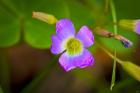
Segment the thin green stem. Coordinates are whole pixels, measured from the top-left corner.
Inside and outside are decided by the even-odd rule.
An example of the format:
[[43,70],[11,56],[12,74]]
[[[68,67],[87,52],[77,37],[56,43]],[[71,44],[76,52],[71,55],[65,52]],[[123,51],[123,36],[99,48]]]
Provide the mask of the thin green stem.
[[[117,27],[116,23],[117,23],[116,11],[115,6],[113,0],[110,0],[110,5],[112,17],[114,25],[113,28],[114,26],[114,34],[117,34]],[[116,65],[116,49],[115,47],[114,54],[115,57],[113,65],[112,77],[110,89],[111,91],[114,86],[115,84],[115,79]]]
[[104,13],[107,14],[109,9],[109,0],[105,0],[105,2]]
[[115,84],[115,78],[116,74],[115,76],[116,70],[116,49],[114,53],[115,58],[113,64],[112,77],[111,83],[110,90],[112,90]]
[[113,0],[110,0],[110,5],[112,17],[114,25],[114,34],[117,34],[117,25],[116,22],[117,24],[117,19],[115,6]]

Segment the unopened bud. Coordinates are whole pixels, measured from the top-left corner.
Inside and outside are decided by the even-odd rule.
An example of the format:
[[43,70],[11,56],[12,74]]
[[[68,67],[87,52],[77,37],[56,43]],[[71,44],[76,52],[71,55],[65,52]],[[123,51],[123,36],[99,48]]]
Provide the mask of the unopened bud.
[[131,63],[133,62],[126,61],[124,62],[122,62],[121,65],[124,69],[125,70],[133,77],[140,82],[140,67],[138,65]]
[[105,28],[96,27],[94,30],[96,34],[97,34],[104,37],[109,38],[113,38],[118,40],[122,43],[125,48],[128,48],[134,44],[131,42],[131,41],[124,37],[120,35],[116,34],[113,33],[108,31],[109,30],[103,29]]
[[119,26],[128,30],[134,31],[136,33],[140,35],[140,19],[138,20],[128,20],[130,19],[126,20],[128,19],[124,19],[119,21]]
[[94,30],[96,34],[104,37],[111,38],[109,37],[114,37],[114,34],[110,32],[103,28],[98,27],[97,26]]
[[132,46],[133,44],[131,41],[124,37],[120,35],[115,35],[114,38],[118,40],[122,43],[125,48],[128,48]]
[[53,15],[41,12],[33,12],[32,17],[40,20],[45,22],[49,24],[54,24],[58,21],[57,20]]

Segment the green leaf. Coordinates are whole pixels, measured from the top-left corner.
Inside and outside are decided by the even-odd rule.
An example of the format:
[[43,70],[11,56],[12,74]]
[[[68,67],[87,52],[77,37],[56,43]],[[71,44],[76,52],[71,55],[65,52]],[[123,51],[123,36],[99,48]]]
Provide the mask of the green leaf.
[[125,61],[121,63],[121,65],[125,71],[129,73],[129,75],[130,75],[140,82],[140,66],[137,65],[132,63],[133,62]]
[[90,10],[81,3],[76,1],[76,0],[75,1],[71,2],[73,1],[69,1],[68,4],[69,9],[70,13],[70,17],[72,20],[76,28],[79,30],[80,27],[84,25],[91,26],[93,26],[94,22],[93,14],[92,14],[91,10]]
[[[114,0],[116,6],[117,14],[119,19],[133,19],[140,18],[140,12],[138,12],[139,10],[139,6],[140,0]],[[134,7],[129,7],[132,6]]]
[[26,24],[26,28],[27,28],[24,35],[25,35],[25,38],[24,38],[27,43],[33,47],[42,49],[49,48],[51,43],[51,35],[56,32],[55,31],[54,27],[51,26],[43,22],[41,22],[37,20],[32,20],[32,21]]
[[[10,15],[8,11],[3,9],[2,8],[1,6],[0,9],[0,21],[1,19],[0,24],[0,47],[6,47],[16,44],[19,40],[20,36],[19,38],[20,34],[19,27],[19,23],[16,21],[15,20],[12,14]],[[18,17],[17,20],[19,20]]]
[[6,47],[11,46],[15,44],[19,41],[20,37],[19,38],[20,34],[18,30],[15,26],[16,25],[12,24],[10,25],[8,26],[10,27],[2,27],[0,26],[1,29],[0,34],[0,47]]

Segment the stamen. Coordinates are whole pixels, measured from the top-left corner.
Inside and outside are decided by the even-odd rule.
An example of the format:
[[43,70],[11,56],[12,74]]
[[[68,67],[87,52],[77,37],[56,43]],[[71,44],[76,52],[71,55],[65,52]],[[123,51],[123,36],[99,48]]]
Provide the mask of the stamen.
[[82,51],[82,45],[81,41],[75,38],[72,38],[68,40],[66,44],[66,49],[69,55],[73,55],[80,54]]

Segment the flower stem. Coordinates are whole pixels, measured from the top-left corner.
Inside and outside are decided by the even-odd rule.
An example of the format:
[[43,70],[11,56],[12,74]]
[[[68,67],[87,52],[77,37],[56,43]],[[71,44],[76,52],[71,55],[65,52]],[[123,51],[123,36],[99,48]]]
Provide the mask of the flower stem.
[[112,17],[114,25],[114,34],[117,34],[117,25],[116,22],[117,24],[117,19],[115,6],[113,0],[110,0],[110,5]]
[[109,9],[109,0],[105,0],[105,2],[104,13],[107,14]]
[[[117,32],[117,24],[116,26],[117,20],[115,6],[113,0],[110,0],[110,5],[112,17],[114,25],[114,33],[116,36]],[[116,65],[116,47],[114,51],[114,57],[115,55],[113,66],[112,77],[110,89],[111,91],[114,86],[115,84],[115,79]]]

